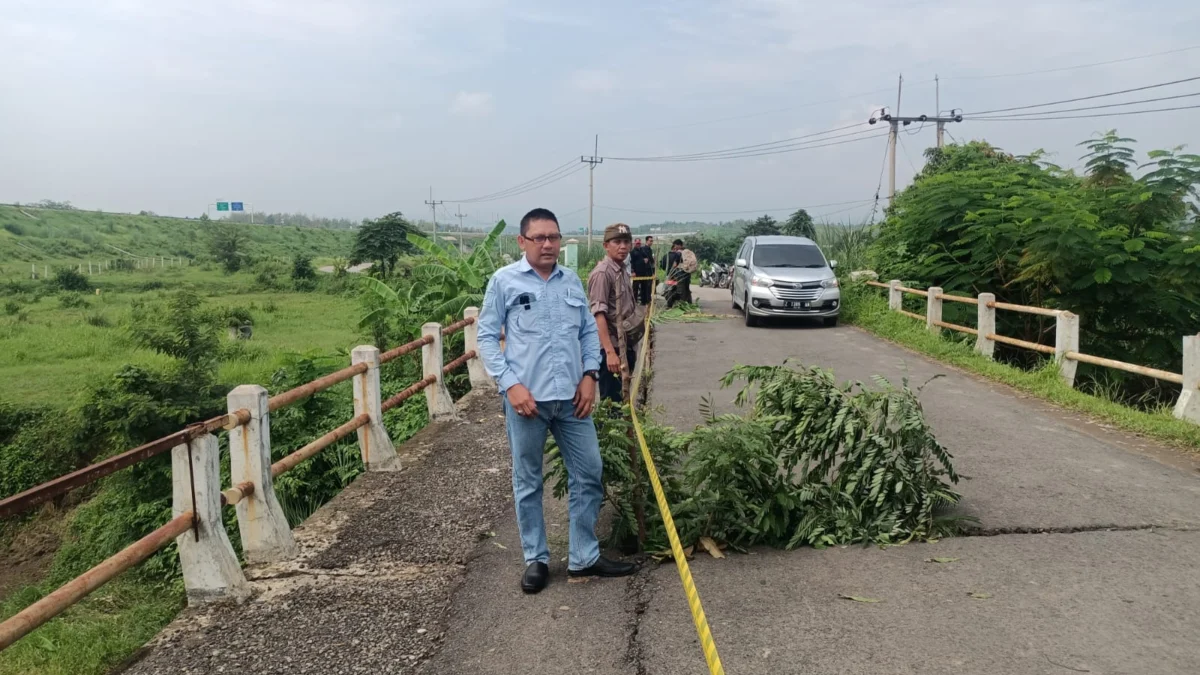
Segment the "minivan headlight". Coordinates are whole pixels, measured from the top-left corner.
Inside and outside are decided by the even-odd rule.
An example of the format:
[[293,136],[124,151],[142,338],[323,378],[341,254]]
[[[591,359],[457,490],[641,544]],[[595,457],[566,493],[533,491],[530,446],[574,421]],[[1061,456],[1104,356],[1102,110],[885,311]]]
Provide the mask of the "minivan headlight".
[[751,278],[750,282],[752,286],[763,287],[769,287],[773,285],[772,281],[770,278],[762,276],[755,276]]
[[835,277],[821,281],[821,286],[827,289],[839,287],[839,280]]

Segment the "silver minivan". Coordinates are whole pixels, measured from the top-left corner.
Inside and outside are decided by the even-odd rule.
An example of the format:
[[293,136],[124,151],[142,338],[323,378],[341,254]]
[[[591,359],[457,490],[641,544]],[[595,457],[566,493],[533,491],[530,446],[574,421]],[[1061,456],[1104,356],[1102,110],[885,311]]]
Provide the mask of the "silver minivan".
[[838,262],[827,260],[816,242],[804,237],[782,236],[758,236],[746,238],[736,256],[732,288],[732,307],[742,309],[747,327],[757,325],[759,319],[769,317],[810,317],[822,319],[826,326],[836,326],[840,310],[840,293],[838,281],[833,271]]

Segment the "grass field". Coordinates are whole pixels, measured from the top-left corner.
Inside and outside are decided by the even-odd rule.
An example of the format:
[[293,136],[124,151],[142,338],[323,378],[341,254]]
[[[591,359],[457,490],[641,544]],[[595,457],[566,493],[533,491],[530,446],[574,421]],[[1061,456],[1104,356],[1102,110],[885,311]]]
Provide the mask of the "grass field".
[[[50,290],[47,284],[29,285],[36,293],[5,296],[0,326],[0,397],[24,403],[70,405],[91,380],[109,375],[125,364],[163,365],[168,358],[133,344],[128,334],[135,302],[149,304],[164,301],[174,289],[191,288],[205,296],[205,303],[215,308],[242,308],[253,317],[253,339],[241,342],[238,357],[222,364],[221,380],[234,383],[265,382],[286,352],[348,350],[363,341],[357,326],[359,306],[353,297],[317,292],[304,293],[264,289],[249,272],[230,275],[195,267],[158,269],[106,275],[91,278],[101,293],[72,296],[61,294],[38,295],[37,289]],[[64,297],[77,298],[87,306],[64,307]]]

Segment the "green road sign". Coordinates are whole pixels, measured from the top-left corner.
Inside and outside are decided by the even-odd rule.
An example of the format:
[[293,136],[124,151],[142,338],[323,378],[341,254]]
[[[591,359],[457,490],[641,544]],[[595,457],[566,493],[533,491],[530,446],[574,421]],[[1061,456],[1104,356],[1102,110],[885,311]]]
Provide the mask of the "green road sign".
[[229,202],[220,201],[216,203],[216,211],[230,211],[230,206]]

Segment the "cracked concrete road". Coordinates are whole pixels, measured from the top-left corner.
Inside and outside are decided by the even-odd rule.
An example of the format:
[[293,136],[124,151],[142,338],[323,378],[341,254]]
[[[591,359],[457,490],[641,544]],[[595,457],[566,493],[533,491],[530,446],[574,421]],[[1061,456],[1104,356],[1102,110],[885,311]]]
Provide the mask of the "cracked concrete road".
[[[702,421],[695,405],[710,392],[722,410],[730,410],[733,392],[718,390],[717,380],[733,363],[774,364],[791,357],[834,370],[840,378],[867,381],[876,372],[894,380],[907,375],[917,385],[937,374],[946,375],[926,388],[921,398],[934,431],[956,458],[964,511],[980,518],[979,535],[885,549],[855,547],[787,552],[764,550],[719,560],[698,556],[692,570],[727,671],[731,673],[1136,673],[1194,673],[1200,658],[1200,586],[1193,571],[1200,544],[1200,481],[1196,458],[1099,425],[914,354],[847,326],[831,329],[800,323],[750,329],[736,317],[718,323],[664,324],[657,333],[652,401],[670,423],[686,429]],[[677,674],[706,672],[674,570],[663,566],[650,574],[638,636],[645,673]],[[728,292],[700,289],[701,306],[713,313],[728,308]],[[879,599],[878,604],[844,600],[843,595]],[[933,557],[959,559],[943,565],[924,561]]]

